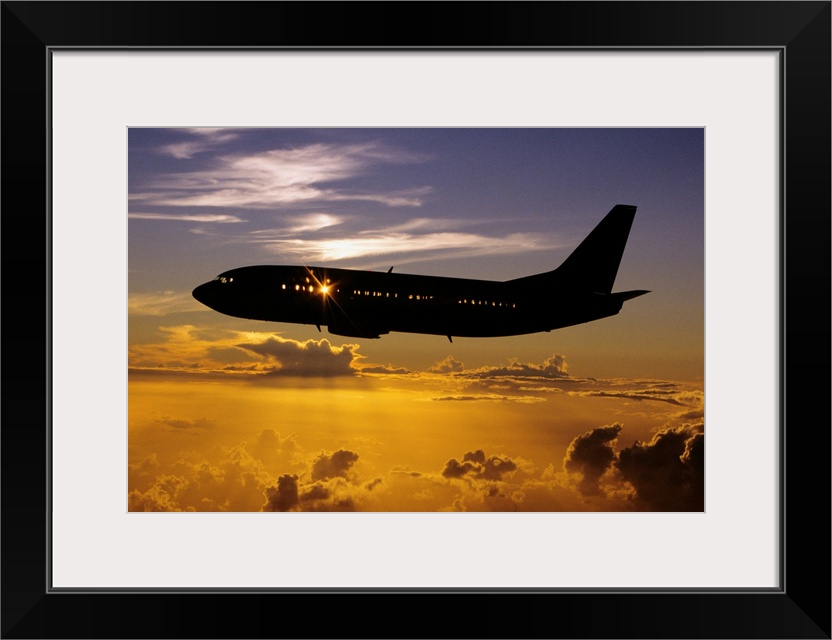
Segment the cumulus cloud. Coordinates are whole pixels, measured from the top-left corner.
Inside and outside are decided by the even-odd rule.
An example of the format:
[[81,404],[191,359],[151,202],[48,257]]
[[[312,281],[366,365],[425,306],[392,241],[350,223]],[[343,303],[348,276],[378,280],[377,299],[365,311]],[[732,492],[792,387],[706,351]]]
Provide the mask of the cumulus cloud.
[[563,464],[568,480],[575,484],[582,495],[625,500],[627,504],[621,506],[648,511],[704,511],[704,424],[700,423],[666,428],[658,431],[647,444],[637,441],[630,447],[618,451],[614,448],[623,425],[617,423],[594,429],[574,439],[568,448]]
[[359,365],[357,369],[362,375],[368,374],[383,375],[406,376],[418,376],[418,373],[404,367],[399,367],[392,365]]
[[450,402],[498,401],[525,403],[538,403],[547,401],[545,396],[561,391],[563,386],[590,383],[595,380],[573,377],[569,375],[565,355],[555,354],[539,363],[524,363],[515,358],[502,365],[488,365],[475,368],[466,368],[462,362],[451,355],[427,368],[421,373],[425,378],[444,385],[443,394],[432,397],[433,401]]
[[190,452],[174,462],[163,467],[159,465],[155,454],[141,462],[138,467],[131,466],[129,480],[128,507],[129,511],[229,511],[242,512],[257,511],[262,504],[264,491],[269,485],[271,477],[266,471],[263,462],[248,451],[246,442],[228,448],[219,448],[217,457],[212,461]]
[[331,454],[322,453],[314,460],[311,470],[311,474],[313,481],[321,480],[336,477],[348,478],[352,467],[358,459],[358,453],[346,450],[340,449]]
[[267,501],[263,511],[282,512],[293,510],[299,503],[298,478],[297,474],[284,474],[277,479],[276,486],[268,487],[265,492]]
[[466,377],[477,378],[526,378],[559,379],[568,377],[566,360],[564,355],[554,354],[540,365],[523,363],[513,359],[508,365],[500,367],[484,367],[474,370],[465,372]]
[[595,495],[599,493],[599,480],[616,459],[615,444],[622,427],[620,423],[591,430],[575,438],[568,447],[563,463],[564,470],[572,476],[576,476],[578,490],[585,495]]
[[294,463],[296,459],[300,454],[300,447],[295,433],[284,436],[270,427],[262,430],[254,440],[248,445],[254,455],[269,465],[286,464]]
[[332,453],[323,452],[313,459],[307,472],[299,474],[283,474],[278,477],[276,482],[264,489],[265,503],[261,506],[261,511],[358,511],[360,502],[368,497],[370,493],[378,491],[383,482],[383,478],[374,478],[362,484],[354,470],[354,466],[359,457],[357,453],[342,448]]
[[235,346],[268,358],[276,363],[278,368],[271,371],[272,374],[329,377],[355,374],[353,363],[358,357],[355,351],[358,345],[349,344],[334,348],[327,339],[300,342],[277,337],[271,337],[261,342],[240,343]]
[[131,372],[146,374],[161,371],[192,376],[196,375],[220,377],[233,375],[240,379],[254,382],[274,376],[328,377],[357,375],[360,357],[357,344],[332,345],[327,339],[299,341],[288,339],[273,333],[226,331],[205,331],[191,325],[159,327],[164,340],[150,344],[134,344],[129,347],[129,363]]
[[453,356],[449,356],[435,365],[427,369],[428,372],[441,373],[455,373],[462,372],[464,368],[463,363],[459,362]]
[[484,451],[479,449],[472,452],[465,452],[461,463],[453,458],[447,462],[442,472],[442,476],[446,478],[469,478],[496,481],[502,480],[504,474],[508,474],[517,470],[517,464],[509,458],[493,455],[486,458]]
[[137,490],[130,491],[128,495],[128,511],[156,512],[196,510],[192,507],[183,509],[179,502],[179,493],[190,484],[187,480],[181,477],[173,475],[159,475],[152,486],[144,492]]
[[633,446],[620,451],[617,465],[623,478],[635,488],[636,494],[634,500],[641,509],[653,511],[704,511],[704,428],[702,423],[666,429],[655,434],[649,443],[636,442]]

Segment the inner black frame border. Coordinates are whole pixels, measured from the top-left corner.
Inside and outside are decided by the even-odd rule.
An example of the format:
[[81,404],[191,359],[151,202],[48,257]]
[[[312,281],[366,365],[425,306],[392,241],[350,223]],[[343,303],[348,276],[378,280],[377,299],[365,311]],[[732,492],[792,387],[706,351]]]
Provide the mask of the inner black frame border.
[[[830,638],[830,291],[830,2],[658,2],[334,2],[2,2],[0,21],[2,112],[2,300],[6,309],[2,324],[3,361],[0,510],[2,514],[0,632],[3,638],[346,637],[801,638]],[[51,215],[49,74],[52,50],[67,49],[145,49],[190,50],[228,49],[457,50],[599,49],[614,50],[769,50],[779,52],[781,65],[781,453],[781,588],[752,590],[455,589],[153,590],[54,590],[49,582],[49,545],[51,294],[49,287]],[[297,613],[326,607],[312,618]],[[400,622],[391,627],[381,609]]]

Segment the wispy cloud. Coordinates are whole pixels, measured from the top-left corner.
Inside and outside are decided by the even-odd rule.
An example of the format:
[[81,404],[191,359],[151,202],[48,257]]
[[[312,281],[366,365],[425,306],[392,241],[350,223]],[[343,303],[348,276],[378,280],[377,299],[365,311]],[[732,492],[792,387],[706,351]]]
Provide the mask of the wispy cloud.
[[254,238],[253,242],[267,242],[286,237],[295,237],[299,234],[315,232],[342,224],[344,218],[328,213],[320,212],[296,216],[288,216],[283,218],[284,226],[268,228],[251,231],[250,237]]
[[152,213],[129,213],[128,217],[134,219],[161,220],[176,221],[192,223],[200,222],[201,223],[240,223],[245,221],[237,216],[224,214],[174,214]]
[[186,131],[200,139],[184,141],[163,146],[159,149],[159,153],[166,155],[170,155],[178,159],[191,159],[196,155],[210,151],[225,143],[237,138],[238,134],[225,129],[211,128],[193,128]]
[[511,255],[551,249],[555,245],[542,235],[530,233],[518,233],[497,237],[470,233],[452,232],[425,233],[421,234],[379,230],[363,232],[344,237],[320,239],[310,238],[273,238],[264,233],[250,240],[267,246],[273,251],[282,255],[295,256],[299,260],[310,263],[324,261],[344,261],[362,258],[386,256],[401,256],[408,262],[431,259],[439,255],[446,258],[469,257],[492,255]]
[[[284,205],[332,201],[361,201],[376,202],[394,207],[419,205],[431,189],[427,187],[386,192],[361,191],[335,188],[331,184],[364,175],[375,165],[423,161],[425,157],[409,152],[388,148],[378,143],[370,143],[348,145],[314,144],[296,148],[276,149],[254,154],[220,156],[211,168],[170,176],[158,184],[158,190],[132,194],[132,201],[145,201],[154,205],[235,207],[257,209],[271,209]],[[212,138],[165,147],[165,152],[178,157],[190,157],[222,139],[224,134],[217,134]]]
[[529,396],[520,396],[502,395],[485,393],[474,395],[458,395],[434,397],[432,400],[437,401],[469,402],[474,401],[505,401],[532,404],[542,402],[546,402],[544,398]]
[[[573,396],[604,397],[636,401],[647,401],[660,402],[683,407],[701,407],[704,401],[702,392],[697,390],[671,389],[649,387],[645,388],[604,389],[573,391],[568,392]],[[624,381],[628,387],[631,383]]]
[[206,309],[193,298],[190,292],[160,291],[147,293],[133,293],[128,296],[128,313],[133,315],[152,316],[162,316],[173,313],[198,311]]

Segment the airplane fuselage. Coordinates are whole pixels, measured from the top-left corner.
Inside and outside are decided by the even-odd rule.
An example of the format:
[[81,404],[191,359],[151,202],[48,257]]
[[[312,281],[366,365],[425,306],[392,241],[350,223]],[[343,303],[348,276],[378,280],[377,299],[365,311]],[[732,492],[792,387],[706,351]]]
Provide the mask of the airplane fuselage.
[[231,316],[256,320],[326,326],[331,334],[354,337],[377,338],[390,332],[402,332],[467,337],[495,337],[543,332],[592,321],[617,314],[625,301],[647,292],[642,290],[610,293],[635,212],[635,206],[617,205],[558,268],[552,271],[501,282],[471,279],[364,271],[336,268],[262,265],[237,268],[223,273],[192,291],[195,298],[212,309]]
[[619,312],[623,301],[613,296],[580,291],[539,289],[531,283],[527,286],[505,282],[327,268],[265,265],[244,267],[225,272],[212,281],[198,287],[193,296],[211,308],[231,316],[257,320],[327,326],[330,333],[347,336],[374,338],[392,331],[466,337],[495,337],[548,331],[613,315]]

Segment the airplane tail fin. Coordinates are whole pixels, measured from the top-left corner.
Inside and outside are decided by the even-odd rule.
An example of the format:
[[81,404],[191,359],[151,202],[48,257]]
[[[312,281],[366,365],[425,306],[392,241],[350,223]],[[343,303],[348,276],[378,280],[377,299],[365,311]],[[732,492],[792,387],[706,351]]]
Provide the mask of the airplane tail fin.
[[558,268],[552,274],[577,289],[599,293],[610,293],[612,289],[636,211],[636,206],[619,204],[615,206]]

